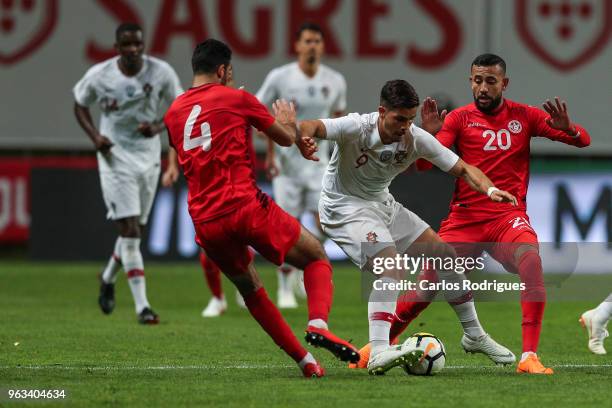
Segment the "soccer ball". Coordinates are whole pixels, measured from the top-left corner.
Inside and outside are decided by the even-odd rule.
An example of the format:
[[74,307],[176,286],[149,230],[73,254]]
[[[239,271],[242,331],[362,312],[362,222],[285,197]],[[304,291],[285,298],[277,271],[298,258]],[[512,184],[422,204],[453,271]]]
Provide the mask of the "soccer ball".
[[432,375],[442,370],[445,364],[445,349],[443,343],[435,335],[428,333],[415,333],[406,339],[402,345],[402,349],[419,350],[423,351],[423,355],[417,364],[412,367],[405,365],[403,367],[407,374],[416,375]]

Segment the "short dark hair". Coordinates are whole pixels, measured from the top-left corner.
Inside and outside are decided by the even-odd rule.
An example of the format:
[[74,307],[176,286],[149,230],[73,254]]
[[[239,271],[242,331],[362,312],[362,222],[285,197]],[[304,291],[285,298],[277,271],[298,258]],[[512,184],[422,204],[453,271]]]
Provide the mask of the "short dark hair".
[[318,25],[314,23],[310,22],[305,22],[300,25],[300,26],[297,31],[296,30],[295,37],[296,41],[300,39],[303,32],[306,31],[312,31],[320,34],[323,39],[325,38],[324,33],[321,27]]
[[504,73],[506,72],[506,62],[499,56],[494,54],[486,53],[478,56],[472,61],[472,66],[482,66],[486,67],[498,65],[501,67]]
[[229,65],[231,60],[232,52],[230,48],[223,42],[215,39],[210,38],[198,44],[195,48],[192,57],[192,68],[194,74],[207,74],[216,72],[219,66],[224,65]]
[[120,38],[121,35],[126,32],[130,32],[143,31],[141,26],[137,23],[129,22],[124,22],[119,25],[116,29],[115,33],[116,41],[118,42]]
[[419,98],[417,93],[413,87],[405,80],[397,79],[386,82],[381,91],[380,98],[380,105],[388,109],[408,108],[408,109],[419,106]]

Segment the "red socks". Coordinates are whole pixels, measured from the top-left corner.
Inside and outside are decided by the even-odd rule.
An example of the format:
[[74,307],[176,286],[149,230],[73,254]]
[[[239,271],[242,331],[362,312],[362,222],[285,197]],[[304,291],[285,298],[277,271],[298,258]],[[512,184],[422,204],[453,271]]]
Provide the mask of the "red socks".
[[419,299],[418,295],[416,291],[408,291],[399,297],[398,299],[394,317],[391,327],[390,334],[390,341],[392,341],[400,335],[407,327],[422,311],[428,307],[431,302]]
[[518,267],[520,279],[525,285],[525,290],[521,292],[522,326],[523,352],[531,351],[537,352],[546,299],[546,294],[543,281],[543,274],[540,255],[533,251],[528,251],[522,255]]
[[308,317],[309,321],[317,319],[321,319],[327,322],[333,299],[332,265],[326,260],[318,260],[307,265],[304,269],[304,283],[307,295],[308,311]]
[[270,300],[265,290],[262,286],[261,288],[251,293],[244,297],[245,302],[248,309],[251,314],[279,347],[298,363],[306,356],[307,352],[302,346],[293,333],[274,304]]
[[221,271],[213,261],[209,259],[203,251],[200,251],[199,257],[206,281],[210,290],[214,297],[220,299],[223,295],[221,281]]

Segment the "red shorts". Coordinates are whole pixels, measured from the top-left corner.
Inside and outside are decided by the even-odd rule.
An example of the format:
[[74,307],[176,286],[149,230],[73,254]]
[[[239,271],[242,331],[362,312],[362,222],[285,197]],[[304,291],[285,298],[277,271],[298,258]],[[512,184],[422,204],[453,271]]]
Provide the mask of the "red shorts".
[[300,236],[301,226],[298,221],[275,204],[267,195],[260,193],[255,200],[241,207],[236,211],[214,220],[195,224],[196,241],[226,275],[235,275],[245,273],[254,256],[247,247],[251,246],[267,259],[277,265],[282,264],[287,253],[295,244]]
[[510,272],[517,273],[514,256],[516,248],[524,243],[538,247],[538,239],[535,230],[531,227],[528,215],[522,210],[507,212],[498,216],[476,217],[467,209],[453,210],[442,223],[439,231],[439,235],[443,241],[453,244],[458,256],[465,257],[478,257],[482,251],[486,251]]

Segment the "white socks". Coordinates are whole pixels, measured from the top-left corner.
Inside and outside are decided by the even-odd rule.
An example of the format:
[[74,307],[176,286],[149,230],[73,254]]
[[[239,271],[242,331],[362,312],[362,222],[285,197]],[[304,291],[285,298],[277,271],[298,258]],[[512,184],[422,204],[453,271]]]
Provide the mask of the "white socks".
[[328,330],[328,324],[322,319],[314,319],[308,321],[308,326],[312,326],[317,328],[322,329]]
[[524,362],[529,356],[533,354],[534,355],[537,357],[537,354],[535,352],[529,351],[528,352],[524,352],[522,353],[520,362]]
[[304,369],[305,366],[310,363],[316,364],[317,362],[310,352],[309,351],[306,355],[298,364],[301,369]]
[[146,294],[146,286],[144,274],[144,268],[142,255],[140,251],[140,238],[128,238],[122,237],[120,245],[121,260],[125,271],[127,275],[129,285],[134,299],[136,312],[138,314],[145,308],[150,306]]
[[119,236],[116,240],[113,252],[102,274],[102,281],[105,283],[115,283],[117,278],[117,273],[121,267],[121,250],[120,246],[122,237]]
[[398,281],[392,278],[384,277],[379,279],[377,286],[382,290],[372,290],[368,303],[369,337],[371,345],[371,354],[375,355],[389,347],[389,335],[394,312],[396,307],[399,290],[389,289],[389,285],[397,285]]
[[600,324],[604,324],[612,318],[612,293],[609,297],[596,308],[593,310],[595,311],[594,316]]
[[474,339],[478,339],[486,334],[478,319],[473,300],[472,300],[459,304],[450,304],[450,305],[456,313],[465,333],[470,337]]
[[297,269],[290,265],[285,263],[284,263],[277,269],[278,281],[278,291],[293,292],[293,279],[295,278]]

